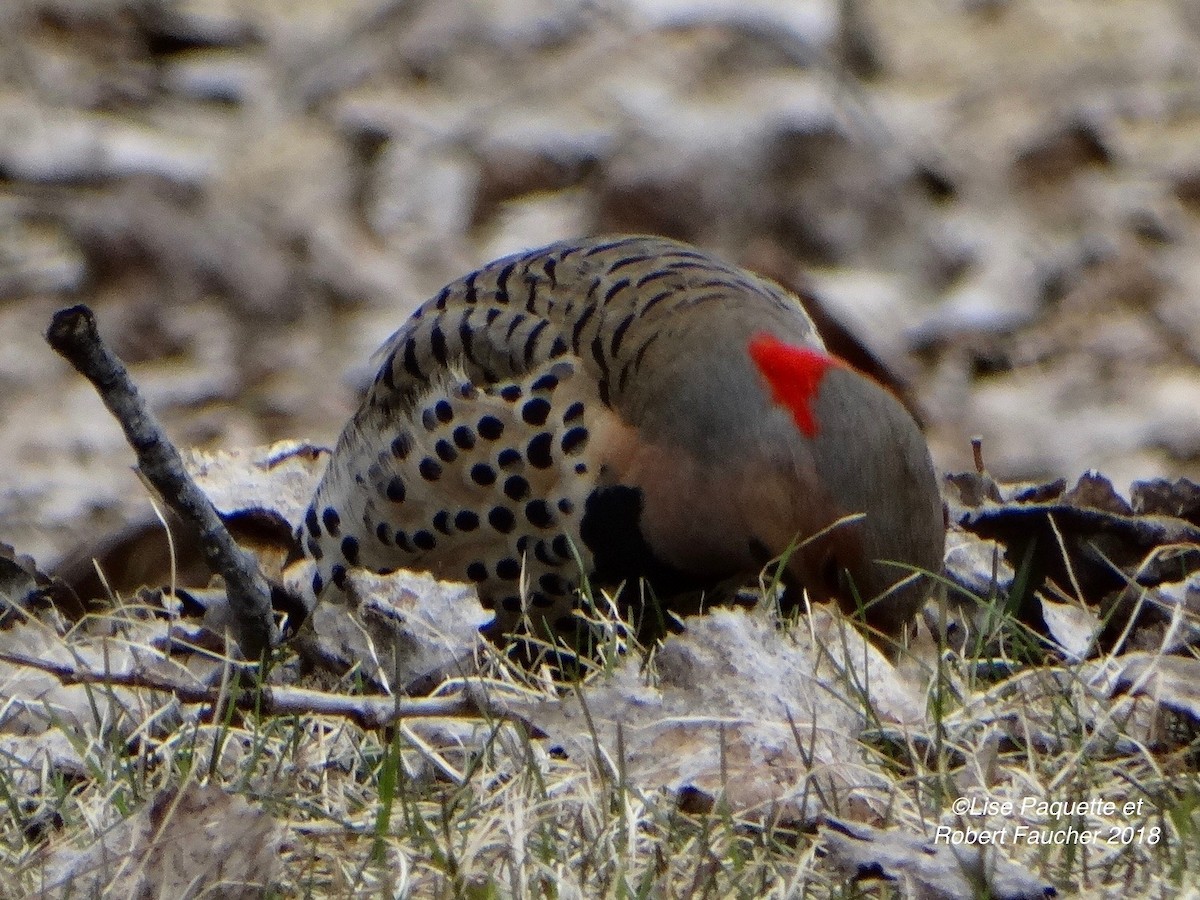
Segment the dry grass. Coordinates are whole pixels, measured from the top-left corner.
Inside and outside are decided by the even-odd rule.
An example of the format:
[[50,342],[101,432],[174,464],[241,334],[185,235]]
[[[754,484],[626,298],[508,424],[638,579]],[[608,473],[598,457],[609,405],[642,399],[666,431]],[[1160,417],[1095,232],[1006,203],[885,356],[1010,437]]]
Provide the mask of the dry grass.
[[[268,896],[561,897],[837,897],[889,895],[894,887],[850,887],[820,859],[816,834],[789,825],[742,822],[719,798],[710,810],[628,781],[620,753],[570,759],[514,722],[458,719],[409,720],[390,730],[365,731],[339,718],[242,715],[228,703],[212,708],[182,707],[161,693],[102,687],[88,688],[85,721],[58,719],[49,704],[42,711],[50,728],[72,746],[84,764],[72,772],[47,764],[34,773],[12,754],[0,755],[0,897],[22,897],[46,887],[49,851],[85,847],[116,823],[145,808],[163,788],[196,782],[218,785],[280,822],[281,845]],[[929,836],[960,796],[1116,804],[1117,813],[1039,817],[1036,810],[962,817],[956,826],[993,829],[1041,822],[1033,831],[1069,827],[1099,829],[1100,843],[1036,846],[1010,838],[1004,853],[1068,895],[1174,896],[1200,878],[1200,794],[1195,723],[1181,718],[1167,724],[1162,707],[1097,715],[1081,666],[1019,666],[996,685],[986,681],[998,662],[978,648],[969,654],[943,653],[929,683],[928,727],[919,733],[876,728],[863,733],[875,769],[893,781],[896,800],[887,821]],[[497,682],[532,692],[546,688],[492,659]],[[1163,739],[1154,747],[1147,742],[1147,713]],[[214,887],[208,896],[230,896],[228,887]],[[356,691],[352,676],[334,689]],[[142,621],[137,611],[127,607],[119,615]],[[183,821],[173,839],[188,840]]]

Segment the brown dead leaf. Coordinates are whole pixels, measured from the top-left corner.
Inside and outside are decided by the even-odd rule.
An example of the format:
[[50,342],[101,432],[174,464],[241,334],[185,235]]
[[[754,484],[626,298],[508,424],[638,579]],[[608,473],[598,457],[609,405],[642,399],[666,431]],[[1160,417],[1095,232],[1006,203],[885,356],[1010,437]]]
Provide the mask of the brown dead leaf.
[[[325,463],[327,450],[302,441],[281,441],[268,446],[212,452],[191,450],[186,461],[188,470],[218,512],[237,543],[256,554],[268,575],[277,575],[293,546],[293,532],[303,516]],[[141,515],[117,531],[101,533],[69,553],[58,566],[58,574],[86,601],[133,593],[141,587],[167,585],[173,576],[181,586],[204,587],[210,582],[211,571],[192,528],[179,520],[163,505],[172,538],[155,515]]]
[[[311,663],[339,675],[359,665],[364,676],[381,688],[422,692],[424,688],[436,686],[439,676],[461,674],[474,669],[472,654],[480,639],[479,628],[493,617],[481,606],[471,586],[438,581],[429,575],[401,570],[386,576],[355,569],[348,576],[348,592],[354,607],[332,602],[319,603],[292,645]],[[289,567],[286,576],[293,591],[311,577],[311,564],[306,562]]]
[[13,548],[0,542],[0,627],[4,627],[19,619],[18,611],[31,611],[50,608],[72,617],[81,613],[82,607],[78,598],[68,585],[61,580],[40,571],[31,557],[16,554]]
[[858,823],[853,824],[827,818],[821,831],[823,846],[829,860],[847,879],[854,882],[880,879],[902,886],[902,896],[925,898],[929,900],[971,900],[980,896],[999,897],[1015,900],[1056,896],[1054,887],[1037,879],[1026,867],[1015,864],[995,851],[996,847],[958,846],[927,840],[925,836],[896,829],[881,829]]
[[1200,525],[1200,484],[1184,478],[1172,480],[1158,479],[1135,482],[1130,489],[1133,511],[1139,514],[1151,514],[1172,516]]
[[538,727],[575,759],[595,758],[611,776],[620,771],[630,783],[647,792],[665,789],[706,808],[720,798],[737,814],[759,821],[778,814],[787,820],[808,822],[827,809],[858,819],[875,817],[888,802],[890,784],[868,768],[866,751],[858,742],[869,704],[883,721],[909,723],[923,719],[923,691],[902,681],[882,654],[836,613],[820,608],[791,632],[781,632],[767,617],[737,609],[715,609],[706,615],[688,619],[686,632],[668,638],[656,657],[657,684],[649,684],[633,659],[624,659],[615,671],[561,700],[503,704],[511,711]]
[[1200,722],[1200,660],[1176,656],[1166,656],[1144,653],[1126,654],[1116,661],[1121,665],[1111,682],[1112,696],[1149,697],[1154,703],[1190,718],[1194,729]]
[[[1051,582],[1062,594],[1099,609],[1108,622],[1098,638],[1099,646],[1110,648],[1127,627],[1132,613],[1153,614],[1158,605],[1139,602],[1138,586],[1151,587],[1200,569],[1200,527],[1184,518],[1160,513],[1134,512],[1105,477],[1090,471],[1058,499],[1052,496],[1062,491],[1003,492],[1011,498],[997,503],[983,491],[963,489],[975,476],[960,476],[948,482],[956,488],[950,498],[953,524],[986,540],[994,540],[1004,548],[1006,560],[1015,571],[1027,571],[1028,582],[1015,614],[1042,633],[1049,633],[1046,611],[1035,594]],[[1136,493],[1135,507],[1186,511],[1191,494],[1187,486],[1161,485]],[[1083,646],[1086,642],[1065,634],[1055,635],[1067,648]],[[1153,616],[1136,621],[1140,626],[1160,621]]]
[[282,827],[274,818],[250,804],[242,796],[229,794],[214,785],[203,786],[191,783],[180,789],[163,789],[140,813],[99,835],[95,843],[82,850],[61,846],[52,853],[47,868],[52,886],[41,896],[89,896],[100,895],[136,898],[220,896],[226,898],[258,898],[268,889],[278,869]]
[[53,788],[49,782],[58,777],[69,782],[86,776],[89,772],[79,750],[61,729],[53,729],[34,734],[0,734],[0,758],[5,759],[6,775],[11,779],[10,788],[19,797],[33,797]]
[[190,473],[224,519],[260,513],[277,517],[293,529],[300,524],[327,460],[328,450],[303,441],[280,441],[268,446],[209,452],[192,449],[188,463]]

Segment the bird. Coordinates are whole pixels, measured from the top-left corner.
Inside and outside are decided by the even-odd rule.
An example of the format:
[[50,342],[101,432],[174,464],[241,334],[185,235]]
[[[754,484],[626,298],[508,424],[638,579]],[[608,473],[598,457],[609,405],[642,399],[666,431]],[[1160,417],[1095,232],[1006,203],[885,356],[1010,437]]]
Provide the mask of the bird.
[[577,635],[581,588],[623,589],[622,598],[654,598],[660,615],[695,611],[697,598],[720,598],[757,581],[772,561],[787,592],[815,602],[836,601],[880,638],[896,638],[925,601],[944,554],[944,507],[926,441],[913,417],[890,391],[828,352],[799,299],[782,287],[690,245],[661,237],[631,235],[569,240],[498,259],[449,284],[418,308],[379,350],[379,368],[361,404],[342,431],[296,535],[303,552],[315,562],[310,585],[314,600],[346,590],[348,572],[357,567],[384,574],[403,568],[475,585],[482,604],[496,615],[484,632],[500,640],[522,634]]

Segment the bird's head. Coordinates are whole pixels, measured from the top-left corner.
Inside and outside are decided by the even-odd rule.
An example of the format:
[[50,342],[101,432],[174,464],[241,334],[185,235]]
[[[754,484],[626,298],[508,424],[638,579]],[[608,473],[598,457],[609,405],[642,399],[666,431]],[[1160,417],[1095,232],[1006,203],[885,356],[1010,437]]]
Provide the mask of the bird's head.
[[914,570],[936,573],[941,571],[944,549],[944,521],[942,503],[927,445],[915,421],[899,401],[881,385],[820,349],[786,343],[766,333],[751,339],[748,352],[778,413],[779,428],[787,432],[797,499],[789,517],[764,544],[774,555],[786,550],[779,543],[801,542],[788,563],[786,575],[818,600],[835,599],[848,611],[864,608],[867,624],[893,637],[913,618],[928,594],[928,579],[913,575]]

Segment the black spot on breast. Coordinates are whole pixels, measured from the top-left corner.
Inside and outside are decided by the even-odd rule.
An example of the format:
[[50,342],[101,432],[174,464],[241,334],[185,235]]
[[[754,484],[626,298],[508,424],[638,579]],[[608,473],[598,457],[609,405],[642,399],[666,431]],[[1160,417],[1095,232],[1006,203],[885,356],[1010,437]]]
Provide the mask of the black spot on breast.
[[455,527],[459,530],[465,532],[471,532],[478,528],[480,521],[478,516],[474,511],[468,510],[460,510],[455,517]]
[[552,464],[551,448],[553,437],[550,432],[541,432],[530,440],[527,449],[527,457],[531,465],[540,469],[548,469]]
[[439,439],[436,443],[434,448],[437,455],[442,461],[448,463],[452,462],[456,459],[458,454],[450,442],[444,439]]
[[311,558],[318,561],[321,560],[324,555],[319,543],[316,539],[309,537],[306,543],[308,554]]
[[391,542],[391,531],[387,524],[383,522],[380,522],[375,529],[376,536],[380,543],[388,546]]
[[556,336],[549,354],[550,358],[555,358],[566,354],[570,350],[569,346],[562,336]]
[[449,423],[453,418],[453,406],[446,400],[439,400],[435,405],[434,409],[437,418],[440,423]]
[[340,517],[335,509],[331,507],[326,507],[322,514],[322,521],[326,530],[331,537],[337,537],[340,532]]
[[574,469],[575,473],[579,475],[583,475],[587,473],[588,469],[585,463],[580,462],[576,464]]
[[324,587],[324,583],[320,573],[316,572],[313,576],[312,581],[312,589],[315,596],[320,596]]
[[522,397],[522,391],[519,385],[508,385],[499,391],[499,395],[505,400],[509,402],[514,402]]
[[538,584],[541,590],[550,595],[557,596],[565,595],[568,591],[568,586],[562,577],[555,573],[545,573],[539,577]]
[[345,536],[341,543],[341,550],[344,557],[351,565],[357,565],[359,558],[359,543],[357,539],[351,536]]
[[579,426],[570,429],[562,436],[560,444],[562,449],[565,454],[572,455],[576,454],[585,448],[589,435],[588,430],[583,427]]
[[562,559],[571,559],[573,555],[570,547],[570,543],[565,534],[559,534],[551,541],[551,548],[556,555]]
[[345,567],[339,564],[335,564],[331,569],[331,579],[336,587],[341,590],[345,590],[347,571]]
[[562,514],[568,516],[572,514],[574,510],[574,503],[568,498],[564,497],[559,499],[557,503],[557,507]]
[[498,439],[502,436],[504,429],[504,423],[499,419],[490,415],[486,415],[481,418],[478,423],[477,428],[479,435],[488,440],[494,441]]
[[388,500],[395,503],[400,503],[404,501],[406,497],[406,490],[403,481],[398,477],[392,477],[388,482],[386,488],[385,493]]
[[551,405],[549,401],[541,397],[535,397],[524,404],[522,408],[522,417],[525,422],[534,426],[542,426],[546,421],[551,410]]
[[419,530],[413,535],[412,540],[413,544],[421,550],[428,551],[433,550],[436,546],[436,539],[432,533],[426,530]]
[[475,583],[481,583],[489,579],[489,574],[486,565],[480,561],[473,561],[466,567],[466,574],[469,580]]
[[394,541],[396,546],[409,553],[415,552],[413,546],[404,530],[399,530],[395,532]]
[[519,579],[521,571],[521,566],[519,561],[510,557],[499,561],[496,566],[496,576],[502,580],[513,581]]
[[419,471],[422,477],[428,481],[435,481],[439,479],[442,473],[442,466],[436,461],[430,457],[425,457],[421,462],[419,466]]
[[494,529],[501,533],[511,533],[515,527],[515,517],[512,511],[506,507],[498,506],[492,508],[488,515],[488,522]]
[[551,373],[547,373],[534,381],[530,388],[531,392],[539,393],[546,392],[552,392],[559,384],[559,378],[555,375]]
[[553,522],[553,517],[546,502],[539,499],[528,502],[525,508],[525,514],[528,521],[536,527],[541,528],[548,528]]
[[428,431],[434,431],[438,426],[436,414],[433,408],[427,408],[422,411],[421,418],[422,426]]
[[534,556],[538,561],[547,566],[558,566],[562,563],[553,557],[550,551],[544,541],[540,541],[535,545],[534,552]]
[[622,485],[598,489],[588,496],[580,526],[580,538],[591,552],[595,576],[598,583],[608,585],[645,578],[661,598],[702,588],[707,581],[689,575],[660,559],[646,541],[640,526],[644,497],[639,489]]
[[315,507],[310,506],[306,512],[305,521],[306,528],[309,534],[314,537],[320,537],[321,533],[316,511]]
[[440,510],[433,516],[432,523],[436,530],[445,535],[451,535],[451,529],[449,519],[449,513],[445,510]]
[[459,426],[452,432],[452,437],[456,446],[461,450],[467,451],[472,449],[475,446],[476,440],[474,432],[467,426]]
[[528,481],[523,477],[519,475],[514,475],[507,478],[504,483],[503,490],[506,496],[515,501],[521,501],[530,495],[530,486]]
[[485,320],[487,325],[491,326],[494,322],[501,314],[501,310],[497,307],[492,307],[487,310]]
[[533,606],[543,610],[554,606],[556,601],[545,593],[541,592],[533,592],[530,596],[530,601]]
[[506,448],[497,455],[497,462],[499,467],[507,471],[520,466],[523,461],[521,454],[515,448]]
[[516,542],[516,549],[518,553],[523,554],[527,551],[531,538],[527,533],[519,537]]
[[472,479],[476,484],[487,487],[496,481],[496,474],[494,469],[489,465],[482,463],[478,463],[473,466],[470,473]]
[[400,433],[394,438],[391,444],[391,452],[395,458],[402,461],[407,458],[411,450],[412,444],[411,440],[407,434]]
[[585,405],[581,402],[577,401],[569,406],[563,416],[563,423],[568,424],[582,417],[585,411]]
[[519,596],[506,596],[500,603],[503,610],[510,613],[517,613],[521,611],[522,607],[521,601]]

